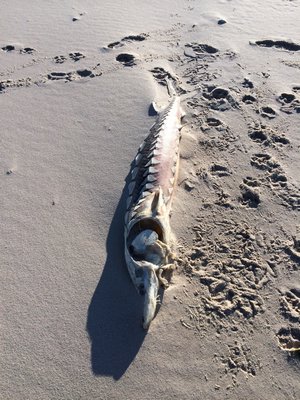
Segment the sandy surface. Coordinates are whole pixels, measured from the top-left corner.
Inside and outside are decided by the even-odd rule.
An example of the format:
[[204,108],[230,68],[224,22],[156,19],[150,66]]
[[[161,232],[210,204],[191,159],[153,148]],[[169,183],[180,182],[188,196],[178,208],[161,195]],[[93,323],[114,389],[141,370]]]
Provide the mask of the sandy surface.
[[[163,1],[126,1],[126,8],[121,1],[30,1],[4,0],[1,5],[0,72],[1,170],[1,263],[0,297],[1,301],[0,396],[3,400],[66,399],[300,399],[299,353],[282,350],[291,344],[298,347],[300,339],[300,218],[299,132],[300,118],[300,6],[298,1]],[[162,106],[168,100],[164,80],[167,75],[175,81],[186,113],[182,134],[180,176],[173,207],[172,224],[178,243],[178,268],[164,294],[162,305],[147,334],[141,329],[142,299],[136,292],[129,278],[123,258],[123,219],[126,196],[125,180],[139,145],[147,134],[155,118],[147,112],[152,99]]]

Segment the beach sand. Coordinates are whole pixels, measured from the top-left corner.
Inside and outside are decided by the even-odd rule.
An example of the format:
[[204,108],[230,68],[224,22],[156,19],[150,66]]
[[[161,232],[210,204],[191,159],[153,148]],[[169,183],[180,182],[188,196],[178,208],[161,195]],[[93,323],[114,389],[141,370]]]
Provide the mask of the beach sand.
[[[286,351],[300,346],[300,218],[299,132],[300,120],[300,6],[298,1],[277,0],[247,2],[240,0],[180,1],[114,1],[31,1],[3,0],[1,6],[0,75],[1,167],[1,260],[0,397],[5,400],[88,399],[300,399],[299,352]],[[182,131],[180,169],[171,222],[177,241],[178,264],[157,315],[146,333],[141,327],[143,298],[137,294],[127,271],[123,254],[124,216],[127,191],[125,181],[138,148],[155,120],[148,109],[153,99],[161,107],[168,103],[165,77],[173,80],[186,114]]]

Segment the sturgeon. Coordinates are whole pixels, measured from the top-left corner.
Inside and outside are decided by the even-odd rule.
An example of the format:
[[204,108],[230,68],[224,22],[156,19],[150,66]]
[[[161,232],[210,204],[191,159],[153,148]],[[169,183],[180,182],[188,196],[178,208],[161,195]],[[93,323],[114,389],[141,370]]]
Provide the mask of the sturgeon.
[[181,124],[181,120],[184,114],[180,105],[180,98],[176,94],[174,89],[170,90],[170,83],[168,83],[169,91],[172,96],[170,103],[163,111],[158,114],[156,121],[150,129],[150,133],[140,146],[131,171],[131,179],[128,186],[127,210],[125,216],[125,257],[128,270],[133,283],[140,294],[144,296],[143,327],[148,329],[155,314],[158,301],[158,294],[159,286],[167,287],[168,282],[162,275],[163,271],[174,269],[175,256],[172,250],[174,244],[170,224],[170,214],[174,189],[178,174],[179,148]]

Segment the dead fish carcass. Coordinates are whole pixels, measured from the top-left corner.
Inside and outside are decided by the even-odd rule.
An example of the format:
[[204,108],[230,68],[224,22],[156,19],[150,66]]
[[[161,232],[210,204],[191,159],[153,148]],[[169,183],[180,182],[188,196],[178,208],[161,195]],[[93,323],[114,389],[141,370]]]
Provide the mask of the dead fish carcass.
[[173,96],[168,106],[159,114],[155,123],[150,129],[150,133],[141,145],[135,159],[128,188],[129,193],[125,218],[125,255],[127,267],[132,280],[139,293],[144,296],[143,328],[147,330],[155,314],[158,300],[159,285],[167,286],[167,280],[161,276],[163,271],[174,268],[175,257],[172,248],[172,234],[170,226],[170,214],[173,194],[178,171],[179,148],[181,121],[183,114],[180,104],[180,99],[173,91]]

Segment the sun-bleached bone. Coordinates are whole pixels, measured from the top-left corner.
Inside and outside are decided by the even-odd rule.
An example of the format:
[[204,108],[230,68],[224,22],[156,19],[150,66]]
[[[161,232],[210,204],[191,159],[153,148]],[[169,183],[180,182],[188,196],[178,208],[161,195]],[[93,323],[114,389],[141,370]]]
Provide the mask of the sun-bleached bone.
[[129,193],[125,218],[125,257],[129,273],[136,288],[140,293],[145,295],[143,323],[143,327],[147,330],[155,314],[158,296],[158,289],[160,284],[166,287],[168,283],[162,276],[163,271],[174,269],[174,258],[171,227],[170,226],[170,214],[172,202],[178,171],[179,147],[181,123],[181,119],[184,115],[180,106],[180,98],[171,90],[173,96],[168,106],[159,114],[155,123],[150,129],[150,133],[141,145],[135,160],[131,175],[131,180],[128,185]]

